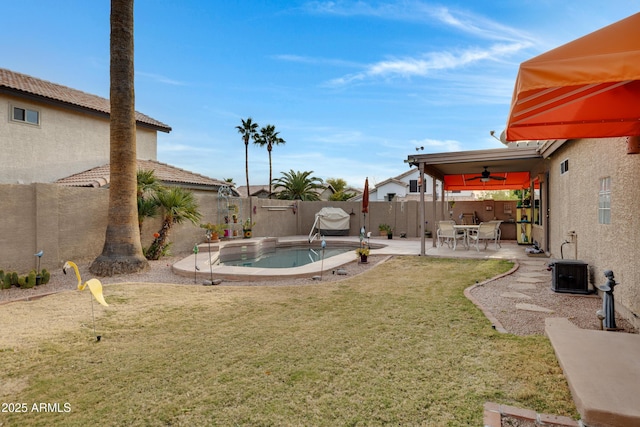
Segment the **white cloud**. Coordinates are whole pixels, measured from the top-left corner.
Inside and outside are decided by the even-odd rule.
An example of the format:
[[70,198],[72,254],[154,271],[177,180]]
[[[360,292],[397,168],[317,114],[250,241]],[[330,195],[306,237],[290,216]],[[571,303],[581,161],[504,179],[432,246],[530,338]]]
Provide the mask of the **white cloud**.
[[458,141],[452,140],[437,140],[426,138],[421,140],[411,140],[410,142],[415,150],[416,147],[424,147],[424,150],[420,149],[419,152],[422,153],[450,152],[461,151],[462,144]]
[[429,76],[435,71],[456,69],[468,66],[481,61],[497,61],[528,47],[529,43],[523,42],[522,43],[500,44],[493,45],[486,49],[475,48],[459,51],[446,51],[429,53],[417,58],[410,57],[400,58],[393,58],[368,65],[364,71],[343,76],[329,81],[329,86],[341,86],[354,82],[377,78],[391,78],[400,77],[404,78]]
[[374,5],[363,1],[350,2],[336,1],[315,1],[306,3],[304,9],[309,13],[342,16],[368,16],[380,19],[413,22],[421,22],[432,25],[439,23],[469,34],[487,39],[500,40],[525,40],[532,41],[533,39],[529,34],[518,29],[513,28],[472,13],[468,11],[433,5],[422,1],[404,1],[392,3],[379,3]]

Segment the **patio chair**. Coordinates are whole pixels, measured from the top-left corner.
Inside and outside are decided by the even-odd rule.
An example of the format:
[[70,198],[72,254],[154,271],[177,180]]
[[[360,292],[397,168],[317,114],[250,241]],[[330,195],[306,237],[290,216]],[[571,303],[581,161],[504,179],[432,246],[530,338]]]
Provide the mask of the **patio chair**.
[[474,244],[475,248],[479,253],[479,247],[480,241],[484,241],[484,250],[486,250],[489,241],[493,240],[495,243],[495,249],[498,250],[499,222],[495,221],[490,222],[481,222],[479,225],[477,230],[470,230],[468,237],[470,244]]
[[490,221],[487,222],[491,223],[495,223],[497,237],[496,238],[496,245],[501,248],[501,230],[500,226],[503,221],[501,220],[494,220]]
[[445,242],[450,249],[452,244],[455,251],[457,244],[457,240],[464,240],[465,236],[465,233],[454,228],[454,221],[438,221],[437,239],[437,243],[438,247],[442,247]]

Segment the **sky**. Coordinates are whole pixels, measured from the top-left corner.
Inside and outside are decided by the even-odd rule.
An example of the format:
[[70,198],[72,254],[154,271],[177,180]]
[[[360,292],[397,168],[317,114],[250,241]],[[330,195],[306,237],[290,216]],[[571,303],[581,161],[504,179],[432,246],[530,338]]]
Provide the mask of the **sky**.
[[[245,185],[245,146],[236,128],[248,116],[261,126],[273,125],[286,143],[272,148],[273,178],[290,171],[310,171],[320,179],[342,178],[351,186],[362,188],[366,176],[371,186],[409,170],[405,161],[410,154],[474,150],[505,147],[489,133],[501,134],[505,127],[519,63],[640,11],[640,0],[517,0],[399,1],[135,0],[134,32],[136,109],[172,127],[171,133],[158,133],[158,160],[215,179],[233,179],[237,186]],[[0,5],[0,67],[109,98],[109,0],[1,0]],[[250,185],[268,185],[269,176],[268,150],[250,143],[248,155]]]

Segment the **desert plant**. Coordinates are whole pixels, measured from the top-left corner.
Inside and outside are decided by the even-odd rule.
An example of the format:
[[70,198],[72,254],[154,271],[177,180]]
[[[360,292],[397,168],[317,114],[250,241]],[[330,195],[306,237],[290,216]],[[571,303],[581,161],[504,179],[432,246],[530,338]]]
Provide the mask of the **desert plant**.
[[50,272],[47,271],[49,270],[43,269],[41,271],[41,284],[43,284],[43,285],[48,283],[50,279]]
[[219,235],[223,234],[225,229],[226,229],[226,225],[224,224],[203,223],[205,224],[200,224],[200,227],[207,230],[211,232],[212,235],[216,235],[215,234]]
[[370,251],[369,247],[365,246],[364,246],[357,248],[355,251],[358,257],[363,256],[369,256],[370,252]]
[[164,248],[168,245],[169,232],[174,224],[181,224],[187,220],[196,225],[202,216],[198,209],[198,203],[192,191],[179,187],[173,187],[157,192],[154,197],[162,208],[162,225],[158,233],[155,233],[153,242],[147,250],[145,255],[148,260],[157,260],[168,252],[168,248]]
[[0,289],[9,289],[11,286],[10,279],[9,275],[5,275],[4,270],[0,270]]
[[10,273],[10,281],[11,285],[16,286],[20,285],[19,284],[19,277],[17,273],[17,272],[13,271],[15,272]]
[[383,223],[382,223],[380,224],[379,225],[379,231],[382,233],[387,233],[391,232],[391,226],[387,224]]
[[27,287],[29,288],[33,288],[36,284],[36,271],[32,269],[26,277]]

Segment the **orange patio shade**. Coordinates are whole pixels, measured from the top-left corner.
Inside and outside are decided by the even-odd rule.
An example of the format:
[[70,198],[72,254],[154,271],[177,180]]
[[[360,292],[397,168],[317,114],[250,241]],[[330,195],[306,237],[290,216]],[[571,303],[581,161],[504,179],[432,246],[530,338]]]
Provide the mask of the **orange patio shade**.
[[470,174],[448,175],[444,175],[444,189],[448,191],[479,190],[493,191],[498,190],[511,190],[527,188],[530,186],[530,172],[515,172],[493,173],[492,171],[491,175],[506,178],[503,180],[491,180],[484,182],[478,179],[468,180],[471,178],[477,178],[480,174]]
[[517,76],[505,136],[508,141],[615,137],[640,135],[640,13],[631,16],[522,63]]

